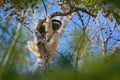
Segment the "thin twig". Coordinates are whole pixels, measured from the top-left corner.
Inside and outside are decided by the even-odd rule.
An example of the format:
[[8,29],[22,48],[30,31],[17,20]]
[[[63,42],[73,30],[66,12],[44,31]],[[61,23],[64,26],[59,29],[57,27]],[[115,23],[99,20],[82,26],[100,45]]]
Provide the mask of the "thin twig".
[[47,18],[47,10],[44,0],[42,0],[43,5],[45,10],[46,16]]
[[80,13],[78,11],[77,13],[78,15],[80,20],[83,27],[84,29],[85,27],[84,22]]
[[113,26],[112,31],[110,28],[110,33],[106,39],[105,41],[107,44],[108,40],[112,37],[111,36],[117,25],[115,24],[117,24],[116,22]]
[[100,35],[102,42],[102,53],[104,56],[105,58],[106,54],[106,43],[103,35],[101,26],[99,21],[97,17],[96,19],[98,26],[100,34]]

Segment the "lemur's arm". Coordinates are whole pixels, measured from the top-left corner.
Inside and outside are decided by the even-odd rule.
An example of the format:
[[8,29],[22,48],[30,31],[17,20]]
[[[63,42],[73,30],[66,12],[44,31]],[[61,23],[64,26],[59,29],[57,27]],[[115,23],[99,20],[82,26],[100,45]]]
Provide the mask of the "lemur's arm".
[[46,19],[45,29],[46,35],[46,41],[49,39],[53,32],[52,22],[51,17],[50,15],[46,17]]

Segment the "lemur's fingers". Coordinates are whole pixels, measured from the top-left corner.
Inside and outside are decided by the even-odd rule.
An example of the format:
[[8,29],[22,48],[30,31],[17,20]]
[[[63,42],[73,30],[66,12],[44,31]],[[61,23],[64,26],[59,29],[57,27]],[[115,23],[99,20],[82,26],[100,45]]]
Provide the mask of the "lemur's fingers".
[[46,18],[46,22],[50,22],[51,20],[51,15],[48,15]]

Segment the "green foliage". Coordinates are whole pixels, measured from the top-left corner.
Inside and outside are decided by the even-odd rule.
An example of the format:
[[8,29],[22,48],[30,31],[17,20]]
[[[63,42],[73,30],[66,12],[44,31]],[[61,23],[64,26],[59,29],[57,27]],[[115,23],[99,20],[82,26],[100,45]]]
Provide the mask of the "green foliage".
[[[102,11],[104,15],[104,17],[109,18],[111,20],[115,19],[118,24],[120,24],[120,19],[119,21],[120,16],[119,11],[120,11],[120,7],[118,5],[118,1],[116,0],[114,1],[110,0],[106,0],[101,2],[105,4],[103,5],[102,6]],[[112,16],[114,17],[111,17]]]
[[[1,80],[17,80],[15,79],[20,80],[119,80],[120,78],[120,62],[119,64],[120,58],[120,54],[119,56],[120,50],[118,49],[111,54],[116,54],[114,53],[118,52],[118,55],[113,57],[106,61],[99,57],[98,58],[94,58],[96,57],[94,56],[90,58],[89,57],[87,62],[83,64],[82,69],[81,71],[81,68],[82,67],[78,67],[80,68],[80,71],[77,71],[77,72],[72,68],[68,69],[64,67],[56,67],[55,69],[51,69],[45,72],[46,73],[40,73],[42,74],[38,73],[34,74],[27,72],[29,73],[20,73],[11,67],[10,66],[2,67],[1,65],[0,70],[0,76]],[[1,73],[2,72],[4,73]]]
[[83,30],[79,31],[74,31],[72,37],[71,41],[71,45],[69,46],[73,47],[70,49],[72,50],[74,54],[78,54],[78,57],[80,57],[80,55],[84,53],[84,50],[87,44],[87,40],[86,36],[84,32],[81,31]]
[[120,20],[120,14],[119,13],[120,9],[119,0],[113,0],[115,1],[111,0],[75,0],[71,2],[75,3],[73,2],[75,2],[76,5],[82,7],[86,8],[93,14],[97,15],[99,11],[103,11],[102,12],[105,18],[107,18],[111,20],[111,22],[114,18],[118,23],[119,25],[120,21],[119,18]]
[[22,23],[23,21],[25,24],[26,20],[25,22],[24,20],[26,16],[31,16],[30,12],[31,13],[33,14],[40,6],[37,6],[41,4],[41,0],[13,0],[7,1],[7,0],[2,2],[4,3],[2,5],[4,6],[0,6],[4,11],[5,14],[3,15],[6,16],[5,19],[6,17],[6,21],[10,22],[11,19],[14,19]]
[[10,9],[15,9],[20,10],[27,9],[29,7],[33,8],[39,1],[40,0],[12,0],[8,1],[3,1],[4,3],[4,5],[10,3],[11,6],[7,9],[9,10]]
[[[21,72],[25,70],[25,66],[27,63],[27,59],[28,61],[27,57],[29,52],[28,51],[25,47],[26,41],[28,37],[25,34],[20,26],[15,27],[17,28],[14,27],[14,30],[12,27],[14,26],[10,27],[6,27],[0,26],[1,35],[0,36],[0,45],[1,43],[0,48],[0,64],[4,65],[3,64],[6,66],[6,65],[8,66],[12,66],[12,68],[16,69],[14,70],[20,69],[24,69],[22,70],[21,71]],[[21,65],[19,66],[16,68],[14,68],[18,65]],[[5,26],[7,26],[6,24]],[[19,28],[21,29],[18,29]]]

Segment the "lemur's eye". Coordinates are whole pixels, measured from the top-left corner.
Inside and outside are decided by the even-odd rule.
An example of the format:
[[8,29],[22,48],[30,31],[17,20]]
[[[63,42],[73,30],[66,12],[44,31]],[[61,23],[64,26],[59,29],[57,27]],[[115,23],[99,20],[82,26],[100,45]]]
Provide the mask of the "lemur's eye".
[[54,32],[55,31],[59,29],[60,27],[60,25],[58,24],[53,23],[52,25],[53,27]]

